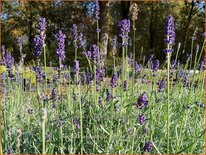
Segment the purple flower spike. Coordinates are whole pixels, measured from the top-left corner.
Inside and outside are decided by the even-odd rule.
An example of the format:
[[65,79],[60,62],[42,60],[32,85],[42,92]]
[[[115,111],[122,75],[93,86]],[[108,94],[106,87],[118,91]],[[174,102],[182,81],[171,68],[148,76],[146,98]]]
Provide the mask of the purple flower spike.
[[153,147],[153,143],[150,141],[149,141],[145,143],[144,146],[144,152],[150,152],[151,151]]
[[38,59],[39,57],[42,53],[42,48],[44,44],[44,43],[41,37],[39,36],[38,36],[34,38],[34,43],[33,41],[34,47],[34,53],[33,53],[35,58]]
[[170,15],[169,15],[166,20],[165,32],[166,38],[164,40],[166,43],[168,47],[165,49],[164,50],[165,53],[172,53],[173,51],[172,46],[174,45],[175,39],[175,34],[174,21],[173,17]]
[[74,61],[74,70],[75,74],[78,74],[80,69],[79,66],[79,61]]
[[47,24],[46,21],[46,19],[41,17],[41,18],[38,19],[37,29],[40,34],[44,32],[45,32]]
[[[75,24],[73,24],[71,30],[73,37],[73,41],[76,42],[78,38],[78,31],[77,33],[78,29],[77,31],[77,25]],[[77,48],[76,46],[75,48]]]
[[55,36],[57,43],[56,52],[58,56],[58,58],[59,58],[61,62],[65,60],[65,41],[66,35],[62,33],[61,29]]
[[110,86],[113,88],[117,87],[118,83],[118,77],[117,72],[115,72],[112,77],[110,82]]
[[96,0],[95,9],[95,19],[97,22],[100,18],[99,16],[100,12],[100,9],[98,0]]
[[123,41],[122,46],[127,46],[128,45],[128,41],[129,37],[128,38],[128,33],[130,30],[130,20],[128,19],[123,19],[123,20],[119,22],[118,26],[120,27],[120,32],[119,36],[122,37]]
[[166,86],[166,79],[164,78],[163,77],[159,84],[158,88],[158,92],[163,92],[165,90]]
[[146,94],[146,92],[144,92],[138,99],[136,103],[133,104],[139,109],[142,109],[146,107],[147,107],[148,103],[148,98]]
[[139,121],[140,125],[143,125],[144,124],[146,120],[146,116],[144,114],[140,114],[139,117]]

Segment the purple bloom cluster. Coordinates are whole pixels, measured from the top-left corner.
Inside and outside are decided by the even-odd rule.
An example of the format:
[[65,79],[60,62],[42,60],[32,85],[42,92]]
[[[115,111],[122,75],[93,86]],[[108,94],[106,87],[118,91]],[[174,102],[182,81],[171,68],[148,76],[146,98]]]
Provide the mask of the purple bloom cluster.
[[146,94],[146,92],[142,93],[144,94],[141,94],[136,103],[133,104],[139,109],[142,109],[148,106],[148,98]]
[[79,61],[75,60],[77,61],[74,61],[74,70],[75,74],[79,74],[80,69],[79,66]]
[[123,41],[122,46],[127,46],[128,45],[128,41],[129,37],[128,38],[128,33],[130,30],[130,20],[128,19],[123,19],[123,20],[119,22],[118,26],[120,27],[120,32],[119,36],[123,38],[122,39]]
[[150,141],[149,141],[145,143],[144,146],[144,152],[150,152],[151,151],[153,147],[153,143]]
[[112,77],[110,81],[110,86],[113,88],[117,87],[118,83],[118,76],[117,72],[115,72]]
[[158,88],[158,92],[163,92],[165,90],[166,86],[166,79],[164,78],[163,77],[159,84]]
[[139,121],[140,125],[143,125],[144,124],[146,120],[146,116],[144,114],[140,114],[139,117]]
[[33,42],[34,46],[34,53],[33,53],[35,58],[38,59],[39,57],[42,53],[42,48],[45,44],[45,40],[46,36],[45,32],[46,28],[46,19],[44,18],[39,18],[37,26],[37,30],[39,34],[35,37]]
[[35,66],[35,71],[37,75],[37,81],[38,83],[42,83],[43,81],[43,73],[41,68],[37,66],[36,68]]
[[34,43],[33,41],[34,45],[34,56],[37,60],[39,57],[42,53],[42,48],[44,44],[44,43],[41,37],[39,36],[38,36],[34,38]]
[[[76,42],[78,38],[78,34],[77,25],[75,24],[73,24],[71,30],[73,37],[73,41]],[[75,48],[77,48],[76,46]]]
[[61,62],[65,60],[65,41],[66,35],[62,33],[61,29],[55,36],[57,43],[56,52],[58,56],[58,58],[59,58]]
[[137,75],[137,77],[139,77],[141,72],[142,66],[140,63],[139,65],[136,61],[134,68],[135,72]]
[[166,38],[164,40],[166,43],[168,47],[165,49],[164,50],[165,53],[172,53],[173,51],[172,46],[174,45],[175,39],[175,34],[174,21],[173,17],[170,15],[169,15],[166,20],[165,31]]
[[95,15],[94,19],[98,21],[100,19],[99,15],[100,13],[100,9],[98,0],[96,0],[95,7],[95,13],[94,11]]
[[200,64],[198,66],[198,70],[203,71],[205,70],[205,61],[203,59]]
[[14,76],[12,72],[12,69],[14,65],[14,59],[12,55],[11,56],[11,52],[7,52],[4,60],[4,63],[6,67],[8,72],[8,76],[11,78]]
[[54,101],[58,100],[58,96],[57,89],[55,88],[53,88],[51,94],[51,96]]
[[37,30],[40,34],[45,32],[47,24],[46,21],[46,19],[41,17],[38,19]]
[[86,74],[86,82],[87,84],[91,84],[91,82],[93,79],[93,74],[91,72],[87,71]]
[[102,82],[105,76],[105,69],[103,68],[97,68],[96,71],[96,83],[99,84],[101,80]]

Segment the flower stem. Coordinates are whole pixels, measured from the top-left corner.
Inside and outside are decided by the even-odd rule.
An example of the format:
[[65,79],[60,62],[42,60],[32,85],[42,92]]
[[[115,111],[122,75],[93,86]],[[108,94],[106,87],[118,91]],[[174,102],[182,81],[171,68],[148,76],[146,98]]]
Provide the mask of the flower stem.
[[169,116],[170,110],[169,107],[170,109],[169,104],[169,92],[170,94],[169,87],[170,85],[169,80],[170,82],[169,76],[170,62],[170,57],[171,57],[170,53],[167,53],[167,102],[168,100],[167,105],[167,154],[169,154],[169,135],[170,137],[169,133],[170,135],[169,130],[169,124],[170,126],[169,121]]

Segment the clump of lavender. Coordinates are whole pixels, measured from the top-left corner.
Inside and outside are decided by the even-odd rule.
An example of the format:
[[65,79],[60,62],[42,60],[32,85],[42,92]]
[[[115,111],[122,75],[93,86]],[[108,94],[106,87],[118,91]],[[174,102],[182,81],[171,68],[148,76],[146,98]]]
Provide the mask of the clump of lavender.
[[166,38],[164,40],[167,45],[167,48],[163,51],[166,53],[172,53],[173,51],[172,46],[174,45],[175,39],[175,34],[174,21],[174,17],[173,19],[172,15],[169,15],[166,20],[165,31]]
[[122,46],[127,46],[128,45],[128,41],[129,37],[128,38],[128,33],[130,30],[130,20],[128,19],[123,19],[123,20],[119,22],[118,26],[120,27],[120,32],[119,36],[122,37]]
[[62,33],[61,29],[59,32],[58,30],[58,32],[55,36],[57,45],[56,50],[56,52],[60,62],[62,63],[65,59],[65,41],[66,35]]
[[164,78],[163,77],[159,84],[158,88],[158,92],[163,92],[165,90],[166,86],[166,79]]
[[136,103],[133,104],[139,109],[142,109],[148,106],[148,98],[146,94],[146,92],[142,93],[144,94],[141,94]]
[[113,88],[117,87],[118,83],[118,76],[117,72],[115,72],[112,77],[110,82],[110,86]]
[[146,142],[145,141],[144,148],[144,152],[150,152],[151,151],[153,147],[153,143],[150,141]]
[[144,114],[140,114],[139,117],[139,121],[140,125],[143,125],[144,124],[146,120],[146,116]]

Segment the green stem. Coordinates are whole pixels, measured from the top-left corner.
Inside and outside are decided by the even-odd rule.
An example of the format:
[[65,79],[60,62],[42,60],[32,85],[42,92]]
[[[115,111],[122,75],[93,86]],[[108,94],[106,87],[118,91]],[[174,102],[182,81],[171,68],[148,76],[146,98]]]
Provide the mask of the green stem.
[[170,96],[169,92],[170,93],[169,89],[170,85],[169,87],[170,83],[168,82],[170,81],[169,77],[170,73],[169,75],[170,63],[170,55],[171,57],[170,53],[167,53],[167,102],[168,100],[167,105],[167,154],[169,154],[169,135],[170,137],[169,133],[170,135],[169,131],[170,133],[169,128],[170,127],[169,124],[170,126],[169,121],[169,117],[170,111],[169,106],[170,102],[169,104],[170,99],[169,101],[169,94]]

